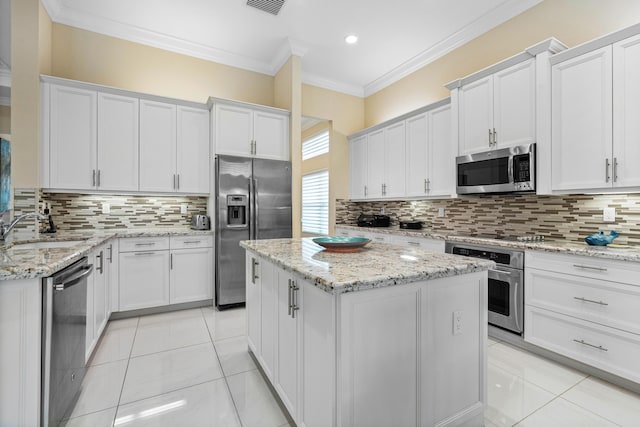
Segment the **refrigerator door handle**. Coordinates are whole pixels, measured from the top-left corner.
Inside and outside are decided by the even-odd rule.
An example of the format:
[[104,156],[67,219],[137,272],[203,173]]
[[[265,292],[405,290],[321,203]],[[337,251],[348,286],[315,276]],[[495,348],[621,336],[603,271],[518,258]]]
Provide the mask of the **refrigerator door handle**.
[[255,240],[259,239],[259,205],[257,201],[258,195],[258,180],[255,178],[253,178],[253,195],[254,229],[254,238]]
[[248,201],[247,206],[249,219],[248,223],[249,233],[249,240],[255,240],[254,212],[253,207],[253,196],[254,198],[253,189],[253,182],[252,178],[248,178]]

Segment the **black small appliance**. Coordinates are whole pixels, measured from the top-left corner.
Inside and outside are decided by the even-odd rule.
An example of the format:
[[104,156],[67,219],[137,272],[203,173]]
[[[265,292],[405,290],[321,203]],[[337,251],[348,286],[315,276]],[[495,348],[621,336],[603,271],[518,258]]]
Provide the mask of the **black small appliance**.
[[357,225],[360,227],[390,227],[390,217],[386,215],[364,214],[360,214],[357,221]]

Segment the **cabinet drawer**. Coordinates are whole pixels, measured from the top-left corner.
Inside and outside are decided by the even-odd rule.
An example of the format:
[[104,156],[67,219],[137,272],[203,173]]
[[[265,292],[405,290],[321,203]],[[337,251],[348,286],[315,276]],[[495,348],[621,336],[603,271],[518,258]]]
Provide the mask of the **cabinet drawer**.
[[612,373],[635,382],[640,382],[640,370],[637,362],[640,358],[640,338],[636,335],[570,317],[550,311],[530,306],[525,306],[525,323],[527,327],[525,334],[525,341]]
[[527,268],[525,275],[525,300],[527,304],[587,320],[634,333],[640,334],[640,286],[636,286],[578,276]]
[[599,279],[624,283],[634,284],[638,284],[637,278],[640,273],[640,263],[613,260],[594,257],[547,253],[532,251],[527,251],[525,255],[525,266],[528,268],[537,268],[543,270]]
[[422,237],[400,236],[394,236],[394,240],[393,242],[404,246],[420,248],[433,251],[438,252],[444,253],[445,247],[445,243],[443,240],[439,240]]
[[119,251],[121,252],[149,251],[158,250],[169,250],[169,237],[150,237],[148,238],[122,238],[119,242]]
[[213,247],[213,235],[193,235],[191,236],[172,236],[170,239],[170,247],[173,251],[173,249],[183,249],[198,248]]

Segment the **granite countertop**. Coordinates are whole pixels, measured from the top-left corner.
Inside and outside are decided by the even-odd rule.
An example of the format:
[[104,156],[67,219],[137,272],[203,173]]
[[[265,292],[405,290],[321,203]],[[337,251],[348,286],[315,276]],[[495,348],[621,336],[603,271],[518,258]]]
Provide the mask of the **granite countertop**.
[[436,233],[427,229],[417,230],[411,230],[401,229],[397,226],[387,227],[361,227],[345,225],[336,225],[336,227],[352,230],[404,236],[412,236],[426,238],[500,247],[505,247],[524,250],[533,250],[601,258],[625,261],[640,262],[640,246],[631,245],[624,247],[614,247],[590,246],[585,243],[571,241],[549,240],[542,242],[524,242],[477,237],[462,236],[451,234]]
[[313,242],[310,237],[293,239],[251,240],[241,241],[241,246],[273,262],[280,267],[299,275],[326,291],[333,293],[342,293],[389,286],[458,275],[487,270],[495,266],[494,262],[490,261],[433,252],[417,248],[409,248],[397,245],[371,242],[360,251],[353,253],[339,253],[329,252]]
[[[212,231],[192,230],[186,227],[170,228],[156,228],[111,230],[79,231],[60,232],[53,234],[23,233],[18,232],[12,235],[11,240],[0,246],[0,280],[11,280],[41,278],[49,276],[73,263],[89,253],[96,247],[107,242],[112,239],[117,238],[151,237],[197,235],[211,235]],[[78,241],[71,246],[65,247],[26,249],[20,245],[24,243],[51,242],[61,242],[64,241]]]

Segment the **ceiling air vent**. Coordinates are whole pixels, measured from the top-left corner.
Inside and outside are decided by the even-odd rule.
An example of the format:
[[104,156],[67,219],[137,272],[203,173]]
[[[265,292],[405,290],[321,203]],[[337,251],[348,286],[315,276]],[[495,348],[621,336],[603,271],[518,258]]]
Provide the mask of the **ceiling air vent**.
[[286,0],[247,0],[247,5],[269,13],[276,15],[279,13],[285,1]]

